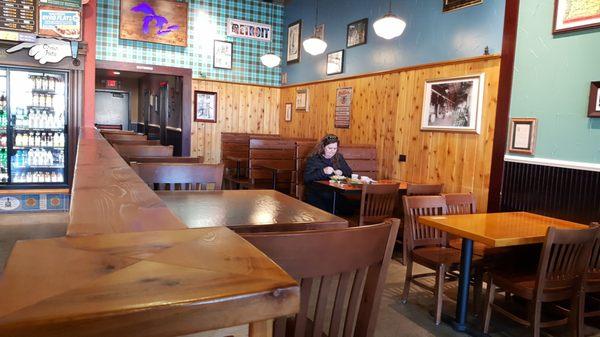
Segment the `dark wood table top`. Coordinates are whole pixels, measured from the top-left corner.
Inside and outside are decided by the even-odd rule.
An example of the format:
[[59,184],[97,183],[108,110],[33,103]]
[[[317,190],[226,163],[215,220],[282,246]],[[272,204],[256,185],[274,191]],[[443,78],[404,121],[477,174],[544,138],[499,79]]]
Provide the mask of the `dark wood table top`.
[[332,228],[346,228],[348,224],[346,220],[279,192],[272,190],[225,190],[221,191],[162,191],[157,193],[162,200],[187,226],[192,228],[218,226],[224,225],[238,232],[301,230]]
[[[328,180],[318,181],[318,183],[327,186],[344,191],[358,191],[362,190],[362,184],[351,184],[345,183],[335,182]],[[399,190],[406,190],[408,183],[404,181],[394,180],[378,180],[375,184],[392,184],[399,183]]]

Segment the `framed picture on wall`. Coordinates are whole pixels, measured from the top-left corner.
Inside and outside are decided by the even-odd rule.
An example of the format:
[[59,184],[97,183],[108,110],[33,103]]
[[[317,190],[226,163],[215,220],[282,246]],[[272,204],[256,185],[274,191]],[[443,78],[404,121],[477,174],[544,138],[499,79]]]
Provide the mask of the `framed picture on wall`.
[[344,50],[340,50],[335,52],[330,53],[327,55],[327,59],[326,74],[329,75],[339,74],[343,72],[343,66]]
[[285,106],[285,120],[286,122],[290,122],[292,119],[292,103],[286,103]]
[[217,92],[198,91],[194,91],[194,120],[197,122],[202,122],[217,123]]
[[325,24],[320,24],[316,26],[315,25],[314,33],[316,37],[322,40],[326,39],[325,38]]
[[347,29],[347,42],[346,47],[349,48],[365,44],[367,43],[368,22],[368,18],[364,18],[362,19],[348,24]]
[[508,151],[513,153],[534,154],[536,131],[537,118],[511,118],[510,129],[510,138]]
[[590,89],[589,99],[588,112],[588,117],[596,118],[600,117],[600,81],[594,81],[596,82],[591,82]]
[[307,111],[309,110],[309,96],[308,89],[297,89],[296,94],[296,110]]
[[443,0],[443,12],[446,12],[455,10],[474,5],[480,4],[484,1],[482,0]]
[[472,75],[446,79],[426,81],[425,85],[422,117],[421,130],[426,131],[443,131],[466,132],[480,133],[483,104],[484,84],[485,82],[483,73],[476,75]]
[[555,0],[554,16],[553,23],[553,34],[561,33],[570,31],[596,27],[600,26],[600,6],[598,6],[597,1],[583,0]]
[[232,70],[232,61],[233,45],[231,42],[216,40],[214,41],[213,60],[213,67],[216,68]]
[[140,41],[187,47],[188,11],[188,2],[181,2],[174,0],[120,0],[119,38],[123,39]]
[[287,54],[286,58],[287,64],[300,62],[300,53],[301,49],[300,46],[301,34],[301,30],[302,20],[297,21],[292,23],[288,25],[287,44]]

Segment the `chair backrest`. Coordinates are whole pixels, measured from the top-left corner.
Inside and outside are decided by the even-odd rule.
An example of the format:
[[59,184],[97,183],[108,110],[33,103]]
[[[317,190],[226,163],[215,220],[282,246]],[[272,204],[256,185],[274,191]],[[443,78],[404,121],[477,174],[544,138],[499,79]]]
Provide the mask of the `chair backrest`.
[[410,196],[427,195],[441,195],[443,188],[443,184],[414,184],[408,183],[407,188],[406,195]]
[[446,202],[443,196],[403,196],[404,216],[405,215],[403,245],[409,250],[423,246],[432,246],[430,245],[442,246],[446,246],[446,233],[438,229],[421,224],[417,221],[419,216],[430,216],[443,215],[447,214],[447,209]]
[[291,186],[295,169],[295,153],[296,149],[294,140],[284,139],[250,138],[249,145],[249,177],[252,184],[256,187],[272,188],[272,183],[273,171],[264,168],[263,165],[286,171],[277,174],[277,187],[283,189],[288,193],[292,190]]
[[124,127],[120,124],[97,124],[96,122],[95,127],[98,129],[118,130],[122,130],[123,128]]
[[538,265],[538,271],[536,282],[535,295],[536,299],[549,301],[554,300],[559,300],[567,298],[575,291],[579,289],[581,279],[585,272],[589,262],[592,246],[598,234],[599,228],[581,229],[557,229],[549,226]]
[[136,141],[147,140],[147,136],[142,134],[133,134],[113,133],[103,133],[104,138],[108,140],[109,142],[114,141]]
[[450,193],[443,195],[446,201],[447,209],[449,214],[472,214],[476,213],[476,202],[474,196],[470,193]]
[[125,160],[130,163],[134,162],[143,163],[203,163],[205,159],[201,156],[197,157],[124,157]]
[[399,184],[363,184],[362,189],[360,213],[359,226],[370,224],[379,223],[393,216],[394,207],[396,203],[398,195]]
[[134,163],[131,164],[132,169],[139,175],[142,180],[155,190],[200,190],[204,189],[215,190],[221,190],[222,186],[223,168],[223,164],[192,164],[170,163]]
[[[249,158],[249,141],[251,137],[257,138],[276,139],[281,137],[279,135],[267,134],[237,133],[231,132],[221,132],[221,161],[224,165],[226,174],[229,174],[237,169],[237,162],[226,158],[231,157],[229,156],[240,158]],[[247,175],[248,166],[248,162],[244,162],[240,168],[245,172],[240,172],[241,177]]]
[[141,139],[139,140],[109,140],[109,143],[113,145],[161,145],[159,140],[149,140]]
[[378,172],[377,153],[376,145],[364,144],[342,144],[338,150],[342,155],[354,173],[363,176],[367,176],[373,179],[378,179],[379,171]]
[[[300,281],[300,311],[296,316],[292,327],[286,327],[286,318],[275,319],[273,337],[284,337],[289,330],[288,337],[325,336],[337,337],[343,332],[344,337],[372,337],[375,328],[381,296],[399,224],[399,219],[394,219],[382,224],[344,229],[339,229],[278,233],[242,234],[244,238],[261,250],[293,277]],[[309,304],[317,294],[314,313],[309,312]],[[333,307],[331,311],[327,310],[327,303],[333,299]],[[329,325],[328,333],[323,333],[324,327]],[[312,293],[313,286],[318,287],[316,293]],[[330,324],[326,324],[325,320],[330,320]],[[308,318],[314,316],[314,321]]]
[[[596,289],[600,289],[600,231],[594,241],[590,258],[588,265],[588,269],[586,273],[586,280],[592,280],[596,282]],[[600,228],[600,223],[596,222],[593,222],[590,224],[590,228]]]
[[173,157],[173,145],[166,146],[158,145],[116,145],[112,145],[123,158],[136,157]]
[[306,161],[309,155],[312,150],[316,145],[316,140],[296,140],[295,145],[296,143],[295,166],[296,170],[294,179],[295,181],[295,189],[294,194],[298,199],[302,200],[304,196],[304,173],[306,165]]

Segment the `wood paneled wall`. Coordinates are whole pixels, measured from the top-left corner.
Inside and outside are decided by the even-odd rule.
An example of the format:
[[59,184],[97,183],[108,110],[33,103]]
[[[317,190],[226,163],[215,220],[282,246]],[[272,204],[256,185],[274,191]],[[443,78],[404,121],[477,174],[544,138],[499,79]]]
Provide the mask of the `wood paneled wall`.
[[276,88],[202,80],[193,79],[193,90],[217,92],[218,106],[217,123],[199,123],[193,121],[193,110],[190,115],[192,119],[191,146],[191,156],[204,156],[205,163],[218,163],[220,159],[220,152],[221,132],[240,132],[274,134],[279,132],[279,119],[278,115],[280,96],[280,89]]
[[[444,192],[472,192],[476,195],[479,211],[485,211],[487,207],[493,136],[497,97],[500,62],[499,56],[490,56],[442,64],[432,65],[363,77],[316,83],[282,88],[279,112],[279,133],[284,136],[319,138],[328,133],[336,133],[344,143],[377,144],[380,177],[400,179],[418,183],[445,183]],[[420,127],[425,81],[480,73],[485,73],[485,86],[481,134],[420,131]],[[336,88],[347,86],[354,87],[350,129],[334,129],[334,113]],[[296,89],[308,88],[310,97],[309,112],[292,111],[292,122],[285,122],[285,103],[294,103]],[[407,162],[398,162],[400,153],[407,156]]]

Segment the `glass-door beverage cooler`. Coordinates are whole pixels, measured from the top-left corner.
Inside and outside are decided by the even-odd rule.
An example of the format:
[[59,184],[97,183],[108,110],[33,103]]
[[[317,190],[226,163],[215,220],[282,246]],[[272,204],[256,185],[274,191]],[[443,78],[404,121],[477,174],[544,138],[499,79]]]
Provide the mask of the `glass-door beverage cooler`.
[[59,71],[48,71],[32,69],[0,67],[0,184],[12,187],[33,187],[67,185],[67,129],[68,73]]

